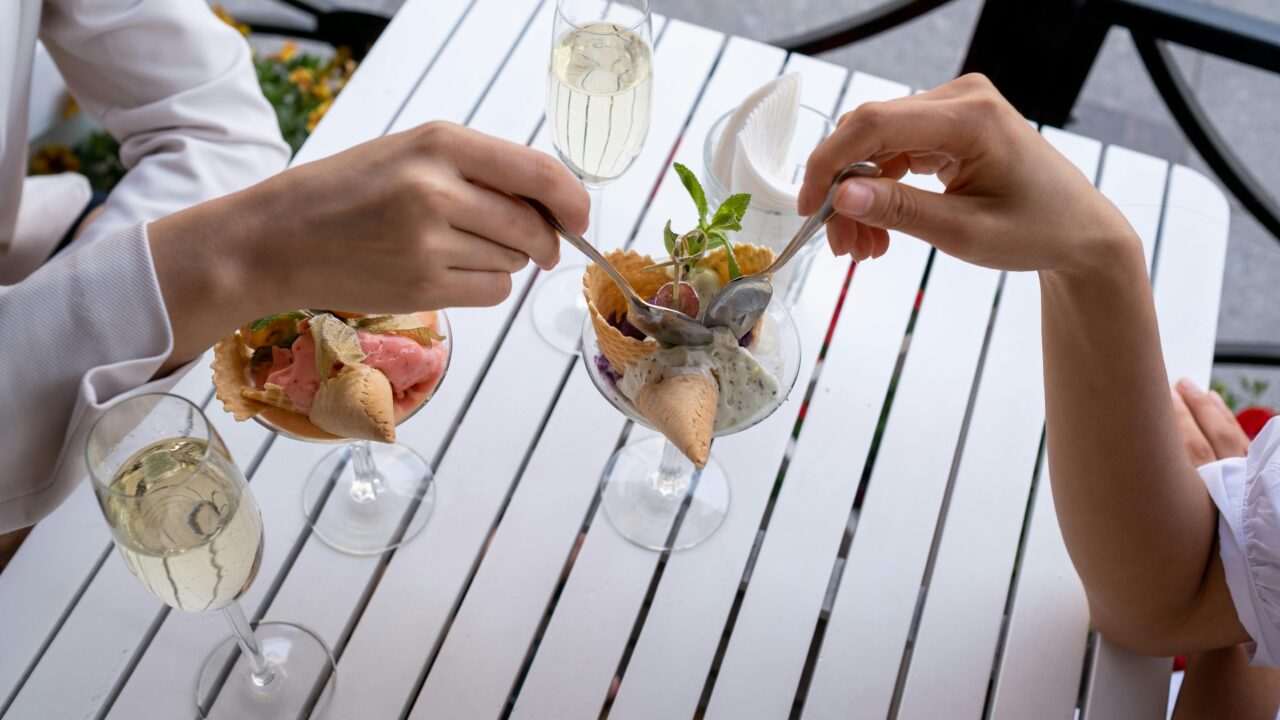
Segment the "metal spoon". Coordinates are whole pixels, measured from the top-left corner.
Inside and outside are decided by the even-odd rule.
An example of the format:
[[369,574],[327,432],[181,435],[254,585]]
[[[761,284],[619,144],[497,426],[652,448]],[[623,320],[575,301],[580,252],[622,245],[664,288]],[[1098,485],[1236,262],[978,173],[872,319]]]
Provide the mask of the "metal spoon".
[[707,327],[726,327],[739,338],[746,334],[756,323],[767,307],[773,295],[773,288],[768,278],[792,258],[834,214],[834,199],[839,186],[844,180],[854,177],[877,177],[882,173],[879,165],[873,162],[857,162],[847,166],[837,174],[823,204],[815,214],[809,217],[770,266],[759,272],[738,277],[717,291],[708,303],[701,319]]
[[522,195],[520,199],[529,204],[560,235],[608,273],[623,293],[629,308],[628,321],[644,334],[668,345],[701,346],[712,344],[713,335],[710,329],[687,315],[676,310],[648,303],[640,297],[624,278],[608,261],[605,257],[584,238],[569,231],[550,209],[539,201]]

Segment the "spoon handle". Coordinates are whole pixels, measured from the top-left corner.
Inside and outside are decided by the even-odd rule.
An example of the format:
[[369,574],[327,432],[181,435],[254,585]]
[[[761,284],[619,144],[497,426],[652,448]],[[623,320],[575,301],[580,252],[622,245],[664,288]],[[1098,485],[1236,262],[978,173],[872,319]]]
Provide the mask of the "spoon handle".
[[769,267],[756,275],[771,275],[792,258],[834,215],[834,200],[841,183],[852,177],[878,177],[881,173],[881,169],[877,163],[866,161],[849,164],[839,172],[833,181],[826,197],[819,210],[808,218],[788,244]]
[[643,301],[625,279],[599,251],[584,238],[569,231],[555,214],[546,206],[538,200],[525,196],[516,196],[529,205],[562,237],[600,267],[611,277],[633,306],[644,306]]

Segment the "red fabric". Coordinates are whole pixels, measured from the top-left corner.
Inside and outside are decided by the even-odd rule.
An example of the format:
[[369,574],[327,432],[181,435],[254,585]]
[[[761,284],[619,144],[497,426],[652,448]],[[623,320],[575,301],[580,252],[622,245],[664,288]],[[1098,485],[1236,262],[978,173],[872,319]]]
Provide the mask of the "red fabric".
[[1236,416],[1237,421],[1246,434],[1252,441],[1266,424],[1277,413],[1272,409],[1263,407],[1253,406],[1241,410]]

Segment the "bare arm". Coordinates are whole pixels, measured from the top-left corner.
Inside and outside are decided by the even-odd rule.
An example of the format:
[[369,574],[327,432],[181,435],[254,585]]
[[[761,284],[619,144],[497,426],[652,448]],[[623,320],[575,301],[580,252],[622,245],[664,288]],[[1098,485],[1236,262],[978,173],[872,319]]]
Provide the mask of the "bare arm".
[[[1227,646],[1249,640],[1234,612],[1215,543],[1218,513],[1184,451],[1174,424],[1152,298],[1139,241],[1125,219],[980,76],[966,76],[934,90],[887,103],[865,105],[842,118],[839,129],[809,159],[800,212],[812,211],[841,164],[857,160],[874,159],[886,169],[884,179],[847,181],[836,199],[839,216],[828,230],[832,249],[862,259],[877,257],[889,248],[888,228],[909,232],[964,260],[1003,270],[1038,271],[1041,283],[1049,460],[1054,497],[1066,545],[1084,584],[1098,626],[1119,642],[1153,653]],[[937,174],[946,186],[945,194],[929,193],[895,181],[909,171]]]
[[1250,640],[1235,615],[1216,544],[1218,512],[1182,445],[1174,420],[1150,289],[1140,244],[1121,236],[1109,261],[1084,273],[1041,272],[1041,285],[1048,444],[1053,493],[1062,531],[1073,561],[1086,587],[1095,624],[1118,642],[1158,655],[1230,646]]

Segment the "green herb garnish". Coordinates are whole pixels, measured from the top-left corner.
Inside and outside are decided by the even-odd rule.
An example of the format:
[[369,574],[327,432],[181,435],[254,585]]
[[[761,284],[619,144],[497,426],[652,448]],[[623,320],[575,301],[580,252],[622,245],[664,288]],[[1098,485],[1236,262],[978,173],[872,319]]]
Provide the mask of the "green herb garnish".
[[751,196],[745,193],[733,194],[724,200],[708,220],[709,208],[703,187],[693,172],[680,163],[673,163],[674,168],[684,186],[689,193],[698,211],[698,226],[682,234],[675,233],[668,222],[664,228],[664,243],[672,260],[654,267],[675,266],[675,281],[678,285],[682,275],[691,271],[706,252],[717,247],[725,247],[729,278],[734,279],[741,275],[728,233],[741,230],[741,221],[748,207]]

